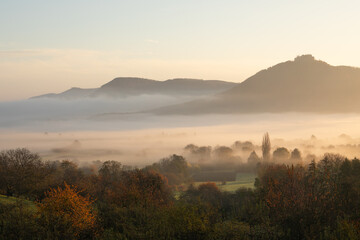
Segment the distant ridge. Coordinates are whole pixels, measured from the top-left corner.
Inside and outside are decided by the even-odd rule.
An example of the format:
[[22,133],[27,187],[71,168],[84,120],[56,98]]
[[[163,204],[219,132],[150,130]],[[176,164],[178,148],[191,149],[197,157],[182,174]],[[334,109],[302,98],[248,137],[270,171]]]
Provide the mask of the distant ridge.
[[360,112],[360,68],[341,66],[332,66],[322,61],[317,60],[311,55],[303,55],[297,57],[292,61],[284,62],[257,73],[231,89],[212,97],[181,104],[160,108],[153,111],[153,113],[160,114],[220,114],[239,113],[304,112],[333,113],[352,112]]
[[87,89],[77,88],[75,87],[58,94],[54,93],[51,93],[33,97],[30,99],[45,98],[50,98],[67,99],[69,100],[81,98],[88,97],[97,89]]
[[126,77],[118,77],[100,87],[101,88],[90,89],[72,88],[64,92],[57,94],[53,93],[37,96],[32,98],[45,98],[68,99],[68,100],[85,98],[102,97],[121,98],[142,95],[169,95],[174,96],[178,95],[185,96],[202,96],[216,94],[234,87],[237,83],[214,80],[184,79],[180,78],[163,81],[158,81],[144,78]]

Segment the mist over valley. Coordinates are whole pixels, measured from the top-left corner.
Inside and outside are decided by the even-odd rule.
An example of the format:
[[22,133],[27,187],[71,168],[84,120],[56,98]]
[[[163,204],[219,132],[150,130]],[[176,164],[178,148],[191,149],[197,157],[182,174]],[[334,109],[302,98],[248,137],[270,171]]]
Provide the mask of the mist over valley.
[[359,1],[215,1],[141,1],[36,1],[3,0],[0,9],[0,198],[0,240],[43,240],[55,239],[78,240],[261,240],[360,239],[360,66]]
[[[360,134],[359,127],[360,117],[357,113],[357,84],[360,84],[360,71],[356,68],[331,66],[307,54],[259,72],[241,83],[234,83],[222,81],[187,79],[172,79],[164,82],[141,78],[116,78],[98,88],[90,89],[72,88],[59,94],[46,94],[19,101],[0,102],[1,117],[0,122],[1,136],[0,140],[2,149],[14,148],[19,144],[37,152],[50,160],[69,159],[81,162],[97,160],[117,160],[127,164],[144,165],[174,153],[182,155],[184,146],[191,144],[217,147],[223,145],[230,146],[236,141],[252,141],[258,144],[262,133],[269,132],[277,139],[284,139],[283,143],[279,142],[277,146],[294,148],[307,145],[305,140],[299,141],[299,146],[291,143],[294,139],[307,139],[314,134],[328,143],[310,149],[302,149],[310,154],[321,154],[338,151],[349,157],[355,157],[358,153],[357,147],[328,148],[329,140],[345,133],[355,137]],[[81,147],[71,147],[74,142],[81,143]],[[358,144],[356,138],[351,142],[341,144]],[[246,162],[247,156],[241,156],[240,162]],[[349,105],[346,101],[351,101],[354,105]],[[339,108],[342,104],[347,107]]]

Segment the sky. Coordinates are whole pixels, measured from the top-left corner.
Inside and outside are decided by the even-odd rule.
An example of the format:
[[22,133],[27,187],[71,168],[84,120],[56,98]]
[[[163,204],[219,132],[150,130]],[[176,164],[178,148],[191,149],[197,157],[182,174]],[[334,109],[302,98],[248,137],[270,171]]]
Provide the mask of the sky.
[[228,81],[240,82],[261,70],[281,62],[294,59],[297,55],[310,54],[332,65],[360,66],[360,26],[360,1],[304,0],[299,1],[271,0],[256,0],[250,1],[232,0],[77,0],[51,1],[47,0],[0,0],[0,101],[8,101],[24,99],[49,92],[61,92],[72,87],[92,88],[100,86],[116,77],[141,77],[162,80],[174,78],[184,78],[216,79]]

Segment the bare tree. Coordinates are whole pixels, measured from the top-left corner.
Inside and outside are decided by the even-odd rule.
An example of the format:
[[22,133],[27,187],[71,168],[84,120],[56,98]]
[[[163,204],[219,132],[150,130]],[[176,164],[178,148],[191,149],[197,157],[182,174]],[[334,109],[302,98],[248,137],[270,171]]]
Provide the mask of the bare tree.
[[266,132],[263,137],[262,146],[262,151],[263,159],[265,162],[270,161],[271,153],[270,155],[271,147],[270,138],[268,133]]

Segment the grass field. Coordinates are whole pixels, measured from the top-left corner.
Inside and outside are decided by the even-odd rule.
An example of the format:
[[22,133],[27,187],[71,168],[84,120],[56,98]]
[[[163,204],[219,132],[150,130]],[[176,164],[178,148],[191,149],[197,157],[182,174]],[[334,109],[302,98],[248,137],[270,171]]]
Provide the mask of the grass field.
[[26,206],[30,208],[32,210],[36,210],[36,206],[34,202],[27,200],[13,197],[3,196],[5,195],[0,195],[0,204],[14,204],[20,201],[22,203]]
[[[255,174],[249,173],[237,173],[236,176],[236,180],[234,181],[227,181],[225,185],[221,182],[213,182],[218,186],[221,191],[235,192],[237,189],[242,188],[254,188],[254,184],[256,176]],[[195,186],[199,186],[201,184],[206,182],[195,182],[194,184]]]

